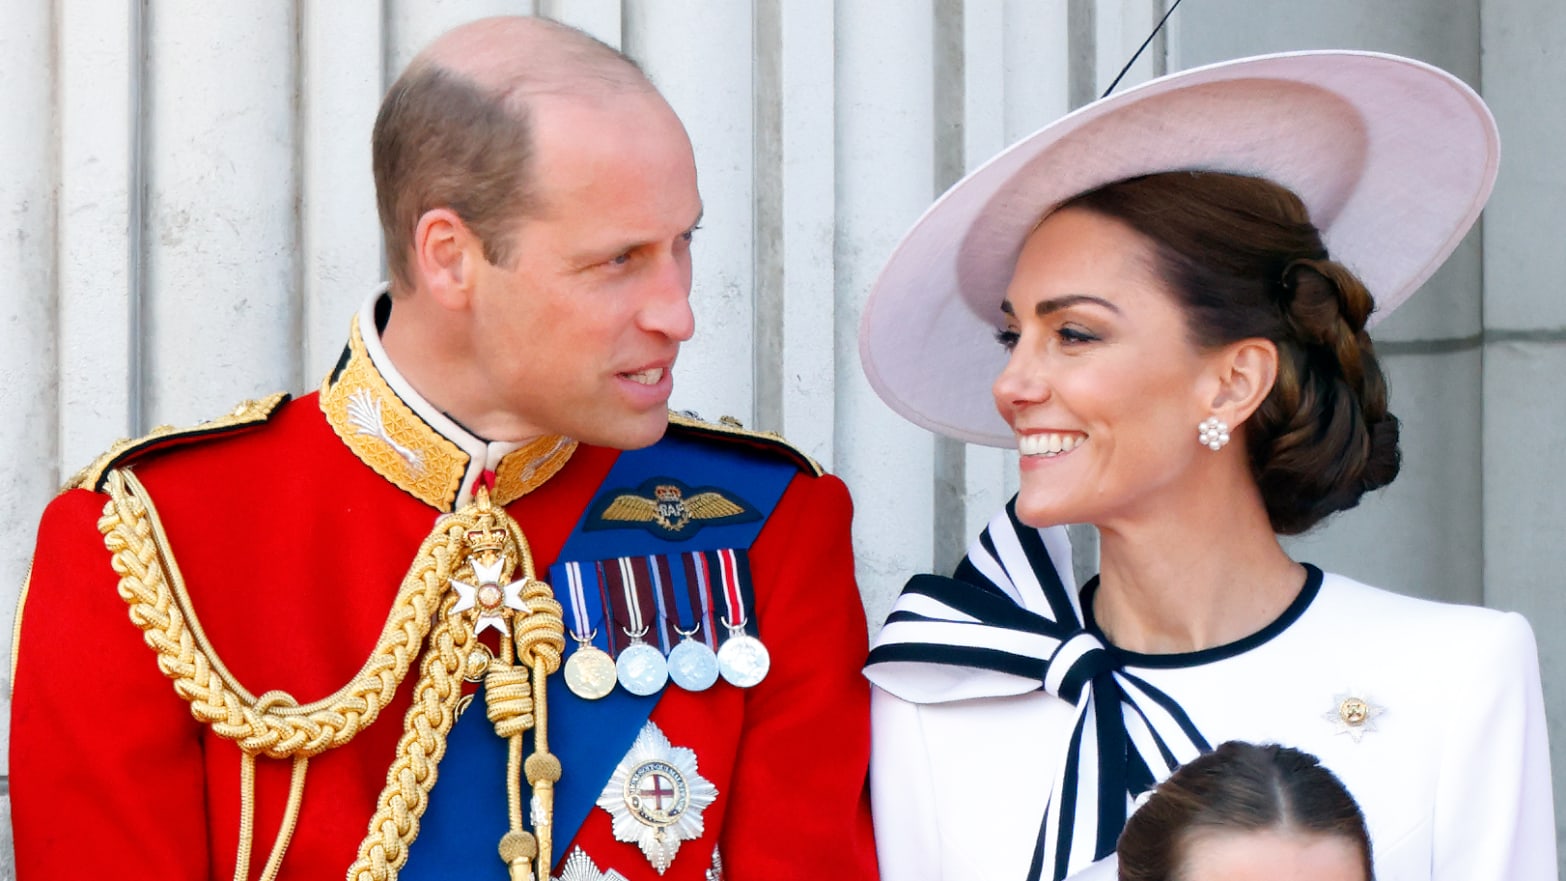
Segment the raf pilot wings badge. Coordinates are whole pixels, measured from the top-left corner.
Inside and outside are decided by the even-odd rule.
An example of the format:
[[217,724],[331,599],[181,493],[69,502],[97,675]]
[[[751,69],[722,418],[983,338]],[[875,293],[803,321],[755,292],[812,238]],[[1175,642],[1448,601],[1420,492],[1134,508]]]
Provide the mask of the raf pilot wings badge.
[[737,496],[715,487],[692,488],[677,479],[656,477],[645,481],[636,489],[621,489],[605,494],[591,509],[583,528],[589,530],[641,528],[658,537],[672,541],[680,541],[691,537],[704,527],[746,522],[760,519],[760,513],[750,504]]

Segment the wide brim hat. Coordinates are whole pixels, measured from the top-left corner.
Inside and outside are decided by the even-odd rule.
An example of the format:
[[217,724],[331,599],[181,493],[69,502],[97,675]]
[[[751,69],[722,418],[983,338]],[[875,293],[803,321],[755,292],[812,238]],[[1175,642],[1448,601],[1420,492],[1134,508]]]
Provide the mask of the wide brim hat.
[[1494,184],[1500,145],[1493,117],[1479,96],[1456,76],[1416,60],[1374,52],[1312,51],[1245,58],[1170,74],[1087,105],[1022,140],[955,184],[910,229],[883,268],[870,293],[860,323],[860,360],[871,386],[894,411],[920,426],[955,439],[992,446],[1014,446],[1014,435],[995,410],[989,387],[1005,365],[1006,353],[993,337],[1003,320],[1000,307],[1024,241],[1044,215],[1067,199],[1117,180],[1164,171],[1211,170],[1265,177],[1301,196],[1331,255],[1361,277],[1377,302],[1372,324],[1404,302],[1446,259],[1476,220]]

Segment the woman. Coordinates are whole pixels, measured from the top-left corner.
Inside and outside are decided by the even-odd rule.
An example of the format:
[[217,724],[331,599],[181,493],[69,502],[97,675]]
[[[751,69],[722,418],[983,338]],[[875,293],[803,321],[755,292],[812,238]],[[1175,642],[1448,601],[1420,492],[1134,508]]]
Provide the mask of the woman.
[[1361,811],[1340,781],[1311,755],[1286,747],[1230,741],[1185,765],[1159,785],[1129,819],[1118,841],[1119,881],[1263,881],[1374,881],[1371,845]]
[[[1371,828],[1381,881],[1533,881],[1557,876],[1547,750],[1534,638],[1521,616],[1400,597],[1289,559],[1276,535],[1302,533],[1398,473],[1397,426],[1366,329],[1428,279],[1474,221],[1493,183],[1498,148],[1492,120],[1479,98],[1453,77],[1415,61],[1380,55],[1334,52],[1258,57],[1172,75],[1085,107],[1018,144],[955,186],[913,228],[879,277],[862,319],[861,354],[871,385],[905,418],[954,438],[1019,449],[1020,493],[973,544],[953,579],[921,575],[910,582],[872,651],[866,673],[876,685],[872,785],[884,879],[1112,878],[1112,853],[1132,801],[1181,764],[1227,739],[1285,743],[1318,754],[1358,798]],[[1093,523],[1101,535],[1101,574],[1076,594],[1062,523]]]

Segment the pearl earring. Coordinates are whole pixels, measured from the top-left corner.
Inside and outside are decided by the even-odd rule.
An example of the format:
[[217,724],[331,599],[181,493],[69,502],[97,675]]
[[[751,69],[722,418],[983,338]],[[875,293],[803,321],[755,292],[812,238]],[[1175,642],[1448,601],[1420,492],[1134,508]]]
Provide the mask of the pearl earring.
[[1214,416],[1205,420],[1198,425],[1199,434],[1198,439],[1201,444],[1214,451],[1218,451],[1230,441],[1230,427],[1226,422]]

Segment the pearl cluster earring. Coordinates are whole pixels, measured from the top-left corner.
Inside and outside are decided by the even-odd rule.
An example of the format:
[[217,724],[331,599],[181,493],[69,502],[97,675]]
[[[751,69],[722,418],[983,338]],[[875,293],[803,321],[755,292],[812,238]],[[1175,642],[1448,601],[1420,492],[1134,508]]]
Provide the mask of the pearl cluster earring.
[[1198,439],[1201,444],[1214,451],[1218,451],[1230,441],[1230,427],[1226,422],[1214,416],[1205,420],[1198,425],[1199,434]]

